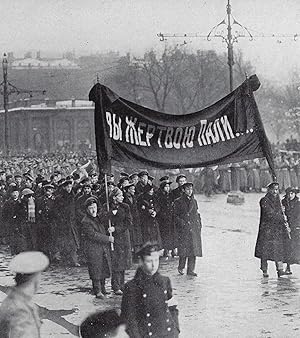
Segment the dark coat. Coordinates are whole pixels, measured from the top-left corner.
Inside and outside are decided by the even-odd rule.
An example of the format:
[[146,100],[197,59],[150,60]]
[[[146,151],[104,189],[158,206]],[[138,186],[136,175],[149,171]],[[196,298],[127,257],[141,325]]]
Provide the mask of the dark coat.
[[174,218],[173,209],[173,204],[172,197],[171,193],[167,193],[159,189],[156,194],[156,200],[159,207],[157,218],[159,225],[163,248],[169,250],[173,249],[177,246],[176,243],[176,235]]
[[7,228],[7,233],[9,237],[9,242],[12,254],[14,255],[19,253],[25,251],[32,249],[28,247],[27,238],[31,234],[24,227],[20,221],[19,223],[19,218],[20,200],[14,200],[10,197],[5,203],[3,207],[3,212],[2,216]]
[[289,200],[285,197],[282,201],[283,206],[285,207],[285,211],[291,231],[291,239],[286,238],[285,244],[286,256],[286,261],[290,264],[300,264],[300,202],[297,196],[293,200]]
[[145,274],[141,268],[138,268],[135,277],[125,285],[121,307],[121,316],[126,321],[128,337],[137,338],[150,337],[155,338],[167,337],[171,338],[178,337],[178,333],[179,331],[175,321],[172,316],[168,306],[167,301],[172,298],[172,290],[171,283],[169,278],[161,275],[157,272],[152,276]]
[[84,244],[88,267],[90,279],[95,280],[99,280],[109,278],[111,273],[111,263],[110,246],[109,237],[101,221],[98,216],[94,218],[86,213],[86,214],[82,220],[82,229],[84,236],[85,244]]
[[37,249],[49,255],[53,243],[57,240],[56,235],[55,208],[55,196],[48,197],[45,195],[36,200],[36,206],[35,210],[36,212],[37,234]]
[[178,187],[171,191],[171,197],[174,203],[175,200],[183,195],[183,190],[182,186],[178,186]]
[[284,240],[287,235],[285,229],[284,221],[281,208],[280,203],[279,197],[274,197],[268,192],[260,201],[260,208],[261,212],[260,217],[260,221],[258,235],[255,250],[255,257],[273,261],[284,261]]
[[140,217],[137,204],[137,200],[135,196],[131,196],[129,197],[125,192],[124,196],[124,200],[123,203],[125,203],[129,206],[131,215],[132,217],[132,227],[129,229],[130,231],[131,244],[133,248],[136,248],[142,245],[143,243],[142,233],[141,228]]
[[157,213],[155,217],[151,216],[153,211],[158,212],[158,206],[153,196],[151,196],[147,193],[143,193],[138,199],[138,207],[140,215],[143,240],[143,243],[150,242],[157,242],[161,246],[162,244],[160,231],[159,226],[157,219]]
[[58,223],[58,235],[63,242],[64,242],[63,246],[68,245],[70,251],[79,247],[79,239],[78,230],[76,224],[75,199],[73,193],[67,193],[66,191],[62,190],[61,194],[56,197],[56,216]]
[[177,231],[178,251],[178,255],[187,257],[190,256],[195,256],[202,257],[201,226],[202,228],[200,216],[198,212],[198,207],[197,202],[193,196],[190,198],[185,194],[179,198],[175,200],[174,205],[174,214],[176,227]]
[[[130,235],[129,230],[132,226],[132,219],[129,206],[125,203],[121,203],[117,205],[110,203],[110,212],[107,212],[107,207],[106,203],[103,207],[103,210],[100,215],[100,217],[105,227],[108,227],[108,220],[110,219],[112,227],[115,227],[115,232],[113,233],[114,239],[114,251],[111,252],[112,258],[112,271],[123,271],[130,268],[132,264],[132,255],[131,250]],[[117,210],[117,212],[114,216],[113,209]]]

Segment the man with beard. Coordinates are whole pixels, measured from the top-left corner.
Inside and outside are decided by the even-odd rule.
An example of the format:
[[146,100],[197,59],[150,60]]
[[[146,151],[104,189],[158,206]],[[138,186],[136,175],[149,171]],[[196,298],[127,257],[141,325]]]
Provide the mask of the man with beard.
[[267,186],[268,190],[266,195],[260,201],[260,208],[261,212],[260,217],[260,221],[258,235],[255,250],[255,257],[260,258],[261,262],[260,268],[262,271],[264,277],[268,277],[268,260],[274,261],[276,266],[278,277],[286,274],[283,269],[283,261],[285,257],[284,246],[284,242],[287,235],[286,221],[283,214],[279,197],[279,184],[276,182],[272,182]]
[[56,214],[58,225],[59,239],[59,243],[60,253],[65,264],[70,264],[79,267],[77,251],[79,247],[79,243],[78,230],[76,224],[76,220],[75,199],[74,195],[72,191],[73,183],[71,180],[67,180],[62,183],[62,190],[60,195],[56,199]]
[[110,277],[111,273],[111,268],[110,243],[114,243],[114,236],[108,235],[98,214],[98,208],[97,201],[94,197],[90,197],[85,202],[85,206],[86,210],[85,215],[82,220],[82,229],[84,234],[85,244],[84,244],[90,279],[92,280],[93,290],[96,298],[104,299],[106,293],[105,286],[105,279]]
[[36,205],[37,236],[37,244],[38,250],[43,252],[49,257],[51,261],[58,255],[57,250],[58,252],[56,243],[58,239],[56,234],[55,209],[55,198],[53,194],[54,190],[54,186],[49,183],[43,185],[43,196],[37,198]]
[[291,270],[290,265],[295,264],[300,264],[300,203],[299,199],[296,195],[299,190],[294,188],[288,187],[285,196],[282,201],[282,205],[284,206],[285,214],[287,216],[287,220],[291,230],[290,236],[291,238],[290,240],[287,235],[285,238],[285,244],[286,258],[285,260],[287,264],[286,271],[288,275],[292,274]]
[[182,186],[183,190],[183,195],[174,201],[174,216],[178,239],[178,250],[179,260],[178,271],[180,275],[184,275],[184,269],[186,264],[186,260],[188,260],[187,265],[187,275],[194,276],[198,275],[194,272],[196,260],[196,256],[202,257],[201,228],[202,227],[201,222],[200,215],[198,212],[198,205],[196,200],[193,195],[193,183],[187,182]]
[[165,180],[160,185],[160,187],[156,194],[157,203],[160,207],[159,212],[158,210],[157,218],[159,225],[161,236],[162,242],[162,246],[164,249],[164,256],[169,256],[171,255],[170,251],[174,250],[176,246],[175,243],[175,231],[173,213],[173,204],[171,194],[170,186],[172,182]]
[[129,206],[131,215],[132,215],[132,227],[129,229],[130,233],[131,245],[133,253],[136,254],[140,247],[143,243],[143,241],[141,229],[140,218],[137,204],[137,200],[135,194],[135,185],[132,183],[127,183],[129,184],[123,187],[124,195],[124,200],[123,202],[127,204]]
[[20,202],[19,197],[19,189],[15,186],[11,191],[9,199],[4,203],[2,215],[3,221],[6,227],[6,233],[9,238],[9,243],[11,251],[11,254],[14,255],[20,252],[18,245],[17,236],[19,231],[18,228],[18,217],[17,219],[18,210]]
[[172,197],[173,202],[174,201],[178,198],[182,196],[183,192],[183,186],[187,181],[187,179],[185,175],[183,174],[177,175],[176,182],[178,186],[174,190],[173,189],[171,193]]

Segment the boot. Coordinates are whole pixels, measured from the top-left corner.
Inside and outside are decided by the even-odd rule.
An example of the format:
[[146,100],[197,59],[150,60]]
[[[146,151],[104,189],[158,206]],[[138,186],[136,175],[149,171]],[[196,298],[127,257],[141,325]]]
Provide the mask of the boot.
[[278,277],[280,277],[286,275],[287,275],[285,271],[283,270],[278,270],[277,273]]

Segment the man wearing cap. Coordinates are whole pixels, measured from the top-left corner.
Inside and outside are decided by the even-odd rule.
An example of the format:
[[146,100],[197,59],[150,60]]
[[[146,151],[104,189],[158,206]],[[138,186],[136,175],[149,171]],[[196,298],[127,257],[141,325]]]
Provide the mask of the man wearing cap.
[[39,287],[42,272],[49,266],[49,260],[42,252],[23,252],[14,257],[11,262],[9,268],[15,275],[16,286],[12,288],[8,295],[4,300],[0,308],[0,327],[1,329],[0,336],[4,338],[40,338],[40,333],[41,321],[39,317],[38,310],[32,300]]
[[156,194],[157,205],[161,206],[158,211],[157,218],[159,225],[161,235],[162,243],[163,248],[165,249],[164,254],[166,257],[171,255],[170,251],[174,250],[176,246],[175,243],[175,228],[174,224],[173,203],[171,193],[171,182],[168,180],[162,180],[160,186]]
[[93,290],[94,293],[97,298],[103,299],[106,293],[105,286],[105,279],[110,277],[111,273],[110,243],[114,243],[114,237],[107,233],[103,224],[99,217],[97,200],[93,197],[89,197],[85,202],[86,213],[82,220],[82,229],[84,236],[84,244],[90,279],[92,280]]
[[21,200],[17,207],[17,220],[18,228],[20,236],[19,241],[20,246],[18,252],[31,250],[35,250],[37,247],[37,231],[36,222],[35,215],[36,217],[35,210],[35,204],[34,191],[28,188],[24,188],[21,193]]
[[260,200],[260,211],[261,209],[259,228],[255,250],[255,257],[260,258],[261,262],[260,268],[262,271],[264,277],[268,277],[268,260],[275,262],[278,278],[286,274],[283,269],[283,261],[285,257],[284,242],[287,235],[286,220],[284,217],[281,206],[279,196],[279,184],[276,182],[272,182],[267,187],[268,190],[266,195]]
[[130,230],[132,227],[132,218],[129,206],[123,202],[124,199],[122,191],[116,186],[109,195],[109,209],[106,204],[105,204],[101,213],[101,218],[105,226],[110,225],[107,231],[113,232],[114,238],[114,249],[112,252],[112,277],[111,282],[113,291],[117,295],[122,295],[122,291],[125,283],[125,271],[131,268],[132,261],[132,257],[129,228]]
[[183,192],[183,186],[187,181],[187,179],[185,175],[183,174],[177,175],[176,182],[178,186],[171,192],[172,196],[172,200],[174,201],[178,198],[182,196]]
[[136,188],[135,192],[137,197],[145,192],[145,190],[148,185],[148,181],[149,173],[146,171],[142,171],[138,173],[138,176],[139,180],[137,184],[136,183]]
[[184,275],[184,270],[187,259],[187,275],[194,276],[198,275],[194,272],[196,260],[196,256],[202,257],[201,228],[202,227],[200,215],[198,212],[198,205],[196,200],[193,195],[193,183],[187,182],[182,186],[183,190],[183,195],[174,201],[174,216],[177,232],[178,250],[179,260],[178,271],[180,275]]
[[131,245],[134,256],[138,250],[139,250],[141,245],[143,244],[143,240],[140,221],[140,217],[138,209],[137,200],[135,194],[135,186],[133,182],[132,182],[124,187],[123,186],[124,196],[124,200],[123,202],[127,204],[129,206],[131,215],[132,217],[132,227],[129,229],[130,233]]
[[5,224],[7,229],[6,232],[9,237],[9,243],[12,256],[22,251],[22,247],[19,247],[19,237],[23,243],[23,236],[21,236],[18,221],[18,211],[20,202],[19,195],[19,190],[16,186],[11,189],[10,195],[9,199],[5,202],[3,206],[2,217],[3,221]]
[[59,232],[59,241],[60,253],[64,262],[66,265],[79,266],[78,259],[77,251],[79,247],[79,239],[78,230],[76,222],[76,218],[75,199],[74,195],[72,191],[73,183],[71,180],[67,180],[62,183],[62,189],[60,195],[56,197],[56,217],[58,224],[57,228]]
[[284,208],[285,214],[287,216],[287,220],[291,230],[290,236],[290,240],[287,235],[285,238],[285,250],[286,254],[285,261],[287,263],[286,272],[288,275],[292,274],[291,267],[289,267],[293,264],[300,264],[300,203],[299,199],[296,194],[300,191],[295,188],[290,187],[285,190],[286,193],[282,201],[282,204]]
[[160,337],[173,338],[178,337],[179,331],[177,317],[178,311],[174,305],[171,309],[169,306],[170,299],[172,298],[172,290],[170,278],[161,275],[158,271],[160,253],[158,245],[151,243],[146,243],[138,253],[140,260],[140,264],[133,279],[125,285],[121,306],[121,317],[125,322],[127,327],[126,330],[129,336],[133,338],[142,337]]
[[56,226],[55,217],[55,198],[53,194],[54,192],[54,186],[48,182],[43,187],[43,196],[37,198],[36,203],[36,210],[37,232],[37,249],[45,253],[52,261],[57,253],[58,249],[54,249],[58,246],[56,245],[57,241]]

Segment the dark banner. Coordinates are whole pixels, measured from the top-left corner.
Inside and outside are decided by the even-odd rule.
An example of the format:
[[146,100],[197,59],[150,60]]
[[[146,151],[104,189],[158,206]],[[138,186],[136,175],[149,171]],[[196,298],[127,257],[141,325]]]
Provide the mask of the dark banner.
[[175,115],[158,112],[134,103],[120,97],[108,88],[98,83],[90,90],[89,99],[95,102],[95,122],[96,144],[99,163],[103,170],[107,170],[111,164],[125,165],[127,167],[183,168],[202,167],[211,165],[238,162],[247,159],[266,157],[272,166],[272,161],[269,143],[266,137],[257,106],[252,92],[257,90],[260,84],[258,78],[254,75],[248,79],[234,91],[211,106],[200,111],[185,115]]

